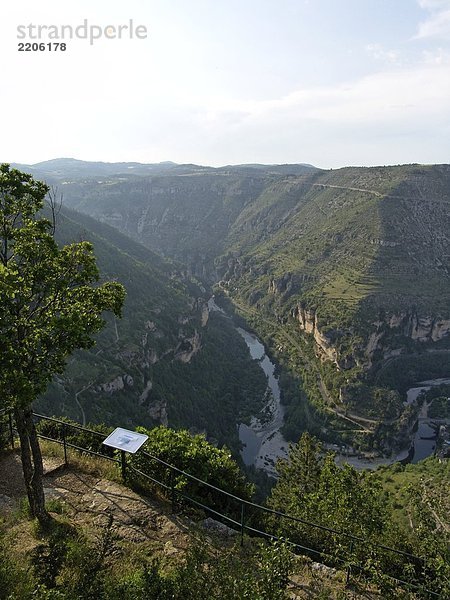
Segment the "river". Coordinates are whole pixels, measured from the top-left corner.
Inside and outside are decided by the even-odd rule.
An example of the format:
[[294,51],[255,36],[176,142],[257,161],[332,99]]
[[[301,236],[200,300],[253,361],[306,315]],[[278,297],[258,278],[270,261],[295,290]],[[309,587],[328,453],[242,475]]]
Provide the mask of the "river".
[[[278,458],[287,458],[288,452],[288,444],[280,431],[284,421],[284,408],[280,403],[281,394],[278,379],[275,375],[275,366],[266,353],[264,346],[258,338],[253,334],[240,327],[236,327],[237,332],[242,336],[249,350],[251,357],[258,362],[260,367],[266,375],[269,393],[267,402],[262,412],[271,416],[261,421],[256,417],[252,417],[250,425],[240,423],[239,428],[239,439],[243,446],[241,453],[242,458],[245,464],[254,466],[265,471],[270,475],[276,475],[275,465]],[[225,312],[211,298],[208,303],[209,310],[219,312],[226,316]]]
[[[418,426],[414,438],[414,453],[411,460],[412,463],[416,463],[425,458],[434,454],[436,443],[436,430],[430,425],[428,417],[428,404],[424,403],[418,418]],[[406,403],[410,404],[415,402],[422,391],[428,391],[431,387],[443,384],[450,384],[450,378],[439,378],[441,379],[429,380],[420,382],[418,386],[407,390],[407,398]]]
[[258,361],[259,365],[266,375],[270,392],[268,401],[263,410],[271,416],[262,422],[253,416],[249,427],[243,423],[239,427],[239,438],[244,447],[241,453],[244,463],[264,470],[273,476],[276,472],[275,467],[277,459],[287,457],[288,444],[280,431],[284,420],[284,409],[280,401],[281,394],[278,379],[275,375],[275,365],[266,354],[264,346],[256,336],[238,326],[237,330],[246,343],[253,359]]

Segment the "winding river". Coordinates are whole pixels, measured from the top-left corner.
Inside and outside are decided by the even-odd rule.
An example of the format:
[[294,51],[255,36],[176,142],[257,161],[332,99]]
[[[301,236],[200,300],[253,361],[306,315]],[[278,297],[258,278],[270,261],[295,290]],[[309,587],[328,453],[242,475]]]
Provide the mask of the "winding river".
[[280,431],[284,421],[284,409],[280,402],[281,394],[278,379],[275,375],[275,366],[266,354],[264,346],[256,336],[238,326],[237,330],[246,343],[253,359],[258,361],[260,366],[266,375],[270,392],[268,402],[262,411],[270,415],[268,419],[263,422],[253,416],[250,426],[243,424],[239,425],[239,439],[244,446],[241,454],[245,464],[254,466],[264,470],[270,474],[275,474],[275,465],[278,458],[287,458],[288,444]]
[[[254,466],[265,471],[272,476],[276,474],[275,465],[278,458],[286,458],[288,453],[288,444],[280,431],[284,420],[284,409],[280,402],[281,394],[278,379],[275,375],[275,365],[266,354],[264,346],[258,338],[253,334],[240,327],[236,327],[237,332],[242,336],[249,350],[251,357],[258,362],[266,376],[269,393],[267,403],[262,412],[270,416],[262,421],[256,417],[252,417],[250,425],[240,423],[239,428],[239,439],[243,446],[241,453],[242,459],[247,466]],[[214,302],[214,298],[210,298],[208,305],[209,310],[219,312],[227,317],[226,313]]]

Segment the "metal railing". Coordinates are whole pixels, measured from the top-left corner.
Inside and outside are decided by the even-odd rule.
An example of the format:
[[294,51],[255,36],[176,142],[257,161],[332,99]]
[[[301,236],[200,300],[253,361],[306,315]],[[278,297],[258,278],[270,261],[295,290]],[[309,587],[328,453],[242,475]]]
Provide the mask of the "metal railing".
[[[383,573],[398,585],[421,591],[431,597],[440,598],[439,594],[420,585],[420,575],[426,572],[426,560],[413,554],[371,541],[344,531],[337,530],[254,503],[215,486],[144,451],[137,452],[140,456],[161,466],[169,473],[169,481],[160,479],[135,467],[126,457],[125,453],[100,445],[106,434],[55,418],[33,413],[36,420],[56,424],[60,437],[53,437],[37,433],[41,439],[60,444],[63,448],[64,460],[68,465],[68,448],[117,463],[121,469],[124,480],[131,483],[148,482],[166,491],[174,512],[176,504],[183,501],[210,514],[239,532],[242,544],[245,534],[276,540],[284,539],[295,550],[345,569],[348,583],[352,574],[357,572],[370,578],[369,569],[356,558],[358,548],[360,554],[397,557],[404,569],[416,574],[415,580],[406,580],[387,572]],[[286,520],[294,524],[300,524],[314,531],[326,532],[334,541],[338,540],[344,556],[329,553],[324,548],[320,549],[298,543],[276,534],[275,530],[268,531],[255,526],[264,522],[267,516],[279,521]],[[177,477],[184,481],[195,483],[202,492],[207,491],[217,495],[223,500],[227,499],[228,506],[236,506],[235,510],[227,513],[217,509],[217,505],[209,506],[201,495],[190,495],[177,487]],[[70,432],[77,431],[93,436],[101,452],[72,442]],[[11,446],[14,447],[14,433],[12,415],[10,411],[0,411],[0,423],[7,424]],[[347,542],[348,550],[342,548],[343,539]]]

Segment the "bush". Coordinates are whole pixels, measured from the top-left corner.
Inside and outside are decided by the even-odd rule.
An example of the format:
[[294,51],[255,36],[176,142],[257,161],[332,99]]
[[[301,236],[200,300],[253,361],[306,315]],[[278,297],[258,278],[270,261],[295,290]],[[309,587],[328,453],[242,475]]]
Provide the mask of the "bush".
[[[67,443],[72,444],[90,451],[112,456],[114,451],[110,448],[103,446],[102,442],[113,429],[103,424],[89,424],[83,429],[87,429],[91,431],[79,430],[80,425],[68,418],[59,416],[58,421],[54,421],[43,419],[38,422],[37,427],[38,434],[53,439],[62,441],[65,437]],[[94,435],[98,433],[103,435]]]
[[264,543],[256,544],[246,550],[236,546],[228,550],[222,549],[220,553],[207,546],[203,540],[196,540],[188,550],[184,564],[168,572],[164,571],[160,560],[154,560],[151,565],[126,576],[119,581],[111,580],[107,582],[107,597],[111,600],[120,600],[125,596],[131,596],[137,600],[146,600],[152,598],[160,600],[242,600],[283,600],[288,598],[286,589],[293,564],[293,557],[284,544],[280,542],[268,545]]
[[244,499],[250,500],[253,492],[253,486],[246,481],[244,476],[226,448],[219,449],[209,444],[203,435],[197,435],[193,436],[186,430],[175,431],[161,426],[149,431],[142,428],[137,428],[141,433],[145,433],[149,438],[145,444],[142,451],[128,457],[129,464],[145,473],[169,487],[173,485],[174,489],[182,494],[186,494],[218,510],[229,508],[231,504],[238,508],[237,503],[212,489],[188,478],[182,474],[173,471],[148,455],[151,455],[173,466],[232,494]]

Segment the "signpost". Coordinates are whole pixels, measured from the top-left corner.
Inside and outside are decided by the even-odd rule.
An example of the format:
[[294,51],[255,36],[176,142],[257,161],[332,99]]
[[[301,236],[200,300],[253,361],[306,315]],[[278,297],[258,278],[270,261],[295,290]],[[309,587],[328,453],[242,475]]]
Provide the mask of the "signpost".
[[136,453],[149,437],[147,435],[128,430],[121,428],[116,428],[103,442],[103,444],[121,451],[121,459],[122,477],[125,478],[126,460],[125,452]]

